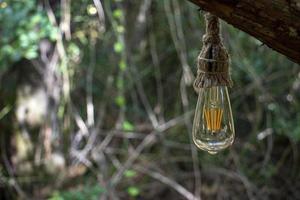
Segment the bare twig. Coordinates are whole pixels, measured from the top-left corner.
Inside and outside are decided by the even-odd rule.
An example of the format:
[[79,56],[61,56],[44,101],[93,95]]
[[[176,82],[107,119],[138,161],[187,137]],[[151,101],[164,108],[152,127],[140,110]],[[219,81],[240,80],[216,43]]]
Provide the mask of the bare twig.
[[[198,198],[201,199],[200,196],[201,179],[199,165],[198,154],[195,146],[193,142],[192,135],[192,120],[190,116],[185,116],[184,120],[188,131],[189,139],[191,147],[191,151],[193,163],[193,168],[195,176],[194,180],[195,184],[195,193]],[[180,87],[181,95],[182,102],[184,111],[187,112],[189,105],[187,93],[186,89],[186,85],[184,79],[184,78],[182,75]]]
[[96,52],[95,49],[96,41],[92,39],[91,38],[90,45],[90,64],[87,71],[86,80],[86,89],[87,93],[86,97],[87,105],[86,104],[87,110],[87,123],[88,127],[93,127],[95,119],[94,118],[94,112],[93,93],[93,74],[96,60],[95,56]]
[[220,174],[236,180],[238,180],[242,182],[247,192],[248,196],[250,200],[254,200],[255,199],[255,195],[254,195],[257,190],[256,188],[243,174],[236,172],[224,169],[223,168],[209,167],[206,171],[211,173],[214,174]]
[[160,173],[146,168],[138,165],[134,165],[133,168],[142,173],[146,174],[155,179],[167,185],[175,190],[184,197],[189,200],[197,200],[200,198],[198,198],[191,193],[185,188],[181,185],[175,181],[164,175]]
[[152,145],[155,141],[155,132],[153,132],[146,136],[146,137],[138,146],[132,153],[125,163],[123,165],[121,169],[120,169],[112,176],[111,181],[111,185],[114,186],[119,182],[123,175],[124,171],[128,169],[138,157],[144,149],[150,145]]
[[174,45],[180,60],[183,71],[183,76],[186,84],[189,85],[193,83],[194,77],[187,60],[186,45],[184,40],[184,36],[181,24],[180,13],[180,8],[177,1],[172,1],[174,4],[174,16],[172,13],[171,4],[170,0],[166,0],[165,2],[164,0],[165,11],[168,21],[170,29],[170,31]]
[[60,25],[60,30],[64,33],[67,40],[70,40],[71,38],[71,31],[70,27],[71,17],[71,13],[70,6],[71,0],[61,0],[61,13],[62,19]]
[[[120,169],[112,176],[111,181],[111,185],[115,185],[119,182],[122,177],[125,170],[129,168],[138,157],[145,148],[151,146],[156,140],[156,131],[152,131],[154,132],[149,133],[144,139],[130,155],[129,157],[123,165],[121,169]],[[182,121],[182,115],[181,118],[178,118],[178,117],[171,120],[163,125],[161,125],[159,129],[161,133],[162,132],[165,131],[170,128],[176,125]]]
[[160,65],[158,56],[156,48],[156,42],[154,34],[153,34],[151,30],[150,35],[150,39],[149,37],[151,55],[153,63],[155,76],[157,88],[157,104],[155,109],[153,109],[157,112],[158,116],[159,123],[163,123],[165,122],[164,115],[164,111],[163,88],[162,84],[161,77]]
[[105,16],[103,8],[101,1],[102,0],[93,0],[95,6],[97,10],[99,20],[100,24],[99,31],[100,33],[104,33],[105,31]]
[[[15,178],[13,170],[11,165],[7,157],[7,154],[6,149],[4,144],[4,140],[1,140],[2,155],[1,155],[4,162],[4,164],[6,168],[9,175],[9,177],[8,184],[13,187],[20,196],[23,199],[28,200],[30,199],[22,189],[19,184]],[[2,136],[3,138],[3,135]]]

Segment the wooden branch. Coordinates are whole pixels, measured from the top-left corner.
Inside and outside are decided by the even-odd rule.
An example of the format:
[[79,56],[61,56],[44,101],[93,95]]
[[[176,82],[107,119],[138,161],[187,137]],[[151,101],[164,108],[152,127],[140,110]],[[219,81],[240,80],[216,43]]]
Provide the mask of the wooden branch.
[[188,0],[201,7],[201,9],[212,13],[237,28],[253,36],[271,48],[286,56],[296,63],[300,64],[300,0],[223,0]]

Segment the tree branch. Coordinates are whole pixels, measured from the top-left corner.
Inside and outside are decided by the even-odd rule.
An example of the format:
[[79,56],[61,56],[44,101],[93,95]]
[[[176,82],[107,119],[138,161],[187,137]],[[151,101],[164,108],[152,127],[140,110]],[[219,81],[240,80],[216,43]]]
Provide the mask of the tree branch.
[[237,28],[253,36],[271,48],[286,56],[293,61],[300,64],[300,2],[297,0],[261,0],[257,1],[249,0],[189,0],[204,10],[212,13]]

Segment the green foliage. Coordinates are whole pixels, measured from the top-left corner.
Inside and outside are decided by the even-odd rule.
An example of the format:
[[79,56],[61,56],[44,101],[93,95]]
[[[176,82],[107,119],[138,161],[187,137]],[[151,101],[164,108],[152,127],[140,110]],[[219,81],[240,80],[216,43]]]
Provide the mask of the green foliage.
[[124,96],[119,95],[119,97],[118,95],[115,99],[116,104],[120,107],[124,107],[126,103],[126,101],[124,97]]
[[116,9],[115,11],[114,9],[113,16],[118,19],[119,19],[123,17],[123,11],[120,9]]
[[134,125],[132,124],[128,121],[124,121],[122,126],[124,131],[133,131],[134,129]]
[[116,53],[121,53],[124,49],[124,44],[122,42],[118,42],[114,44],[114,49]]
[[0,17],[1,29],[0,38],[1,36],[0,45],[0,70],[5,70],[5,68],[9,67],[12,62],[16,62],[22,58],[32,59],[37,58],[38,54],[38,44],[41,39],[47,38],[53,41],[56,40],[58,33],[58,29],[52,26],[44,10],[39,6],[37,6],[38,1],[34,0],[19,1],[13,0],[5,0],[6,6],[0,9]]
[[96,185],[91,187],[87,186],[80,190],[65,191],[59,192],[58,191],[54,192],[50,198],[47,200],[98,200],[101,195],[104,191],[104,189]]
[[77,44],[75,43],[70,43],[68,46],[67,51],[70,58],[74,60],[80,56],[81,51]]
[[97,12],[97,10],[95,6],[91,4],[87,6],[87,11],[89,15],[95,15]]
[[140,191],[138,187],[134,186],[131,186],[127,188],[127,191],[130,196],[135,197],[139,195],[140,193]]
[[125,31],[125,27],[121,25],[119,25],[116,27],[116,31],[119,33],[124,33]]
[[[297,112],[293,118],[287,116],[287,118],[279,118],[279,117],[274,119],[274,128],[278,134],[285,135],[289,137],[294,141],[300,141],[300,128],[299,124],[300,120],[300,114],[298,113]],[[279,112],[278,115],[280,115]]]
[[127,67],[126,62],[123,60],[121,60],[119,64],[119,66],[120,70],[124,71]]
[[136,176],[136,171],[132,170],[127,170],[124,172],[124,176],[127,178],[131,178]]
[[118,78],[117,77],[117,81],[116,85],[119,90],[123,90],[124,88],[124,79]]
[[13,106],[8,105],[4,107],[0,112],[0,120],[3,118],[11,111],[12,107]]

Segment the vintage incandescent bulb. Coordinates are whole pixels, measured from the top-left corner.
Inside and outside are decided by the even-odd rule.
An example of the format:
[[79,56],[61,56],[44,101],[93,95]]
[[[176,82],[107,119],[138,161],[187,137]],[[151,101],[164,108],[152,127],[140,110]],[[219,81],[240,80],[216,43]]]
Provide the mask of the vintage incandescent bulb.
[[231,108],[227,87],[225,86],[214,86],[207,88],[201,88],[199,91],[199,95],[194,118],[193,129],[192,133],[193,135],[193,140],[197,147],[210,153],[214,154],[221,150],[225,149],[233,143],[235,134]]

